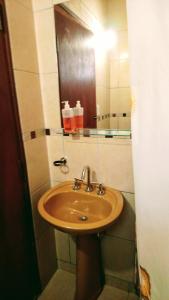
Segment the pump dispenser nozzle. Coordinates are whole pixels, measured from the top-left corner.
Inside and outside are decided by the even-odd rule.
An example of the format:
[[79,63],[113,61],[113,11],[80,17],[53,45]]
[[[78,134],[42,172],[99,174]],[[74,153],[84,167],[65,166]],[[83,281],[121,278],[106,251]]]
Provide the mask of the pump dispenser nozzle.
[[81,108],[81,105],[80,100],[77,100],[76,102],[76,106],[77,108]]
[[70,108],[69,101],[60,101],[65,104],[64,109],[69,109]]

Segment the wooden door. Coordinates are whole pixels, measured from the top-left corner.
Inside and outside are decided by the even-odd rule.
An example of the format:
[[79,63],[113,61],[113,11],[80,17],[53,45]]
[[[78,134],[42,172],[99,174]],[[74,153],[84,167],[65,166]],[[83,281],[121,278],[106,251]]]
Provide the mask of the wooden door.
[[[55,16],[56,32],[57,48],[59,71],[59,77],[60,99],[62,101],[69,101],[71,108],[75,106],[77,100],[80,100],[83,108],[84,106],[84,128],[96,128],[96,104],[95,71],[95,60],[94,49],[90,48],[88,42],[92,37],[92,33],[82,25],[78,19],[72,16],[59,6],[55,6]],[[61,102],[61,108],[65,107]],[[62,124],[63,127],[63,121]]]
[[38,275],[34,241],[30,203],[27,184],[27,179],[25,161],[17,108],[12,70],[6,20],[5,14],[4,1],[0,0],[0,300],[32,300],[39,289],[39,279]]

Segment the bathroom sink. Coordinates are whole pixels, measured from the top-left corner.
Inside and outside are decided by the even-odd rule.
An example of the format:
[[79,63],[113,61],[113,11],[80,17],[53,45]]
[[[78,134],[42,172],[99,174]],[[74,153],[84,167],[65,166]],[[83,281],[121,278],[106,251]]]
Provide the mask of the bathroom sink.
[[123,207],[123,198],[121,193],[114,189],[107,187],[104,195],[97,195],[96,189],[89,192],[84,191],[86,187],[82,183],[79,190],[72,190],[73,182],[67,181],[52,188],[45,193],[40,199],[38,203],[38,210],[43,219],[56,228],[62,231],[73,234],[76,238],[76,287],[74,300],[84,300],[89,299],[96,300],[102,291],[104,284],[104,274],[102,265],[101,250],[101,244],[100,237],[97,233],[106,229],[118,218],[122,211]]
[[123,207],[123,199],[122,194],[118,191],[114,189],[107,187],[105,195],[98,196],[95,190],[91,192],[86,192],[85,193],[83,183],[80,190],[76,191],[72,190],[73,183],[69,181],[70,182],[65,182],[56,186],[47,191],[40,199],[38,205],[38,209],[41,216],[49,223],[58,229],[67,232],[77,234],[87,234],[94,233],[102,231],[112,224],[119,216],[122,211]]

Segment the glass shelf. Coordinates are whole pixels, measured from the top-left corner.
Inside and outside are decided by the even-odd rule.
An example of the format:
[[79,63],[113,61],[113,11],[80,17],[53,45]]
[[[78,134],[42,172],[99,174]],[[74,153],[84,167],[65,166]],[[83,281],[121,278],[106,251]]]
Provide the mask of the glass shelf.
[[66,136],[77,136],[92,137],[96,137],[98,136],[108,138],[126,138],[131,139],[131,130],[127,130],[109,129],[81,129],[76,132],[65,132],[63,128],[59,128],[59,129],[52,128],[51,130],[50,128],[50,135],[58,135],[58,134]]

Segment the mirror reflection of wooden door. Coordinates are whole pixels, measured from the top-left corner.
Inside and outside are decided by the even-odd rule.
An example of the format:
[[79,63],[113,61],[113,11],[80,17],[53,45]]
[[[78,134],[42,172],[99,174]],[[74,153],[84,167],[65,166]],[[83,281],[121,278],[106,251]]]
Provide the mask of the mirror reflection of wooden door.
[[[84,128],[96,128],[96,98],[95,75],[95,59],[94,50],[89,46],[89,42],[93,36],[91,32],[82,25],[79,20],[71,15],[59,6],[55,6],[55,19],[56,29],[57,51],[58,57],[59,77],[60,99],[62,101],[69,101],[71,108],[75,106],[77,100],[80,100],[83,108],[84,106]],[[60,107],[63,108],[63,104],[61,103]],[[63,121],[62,126],[63,128]]]

